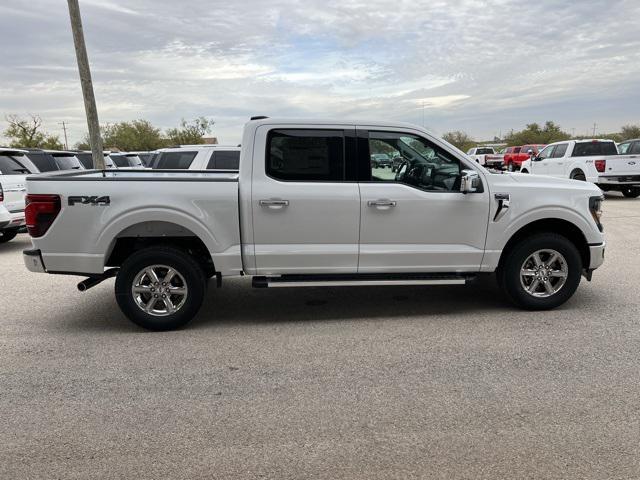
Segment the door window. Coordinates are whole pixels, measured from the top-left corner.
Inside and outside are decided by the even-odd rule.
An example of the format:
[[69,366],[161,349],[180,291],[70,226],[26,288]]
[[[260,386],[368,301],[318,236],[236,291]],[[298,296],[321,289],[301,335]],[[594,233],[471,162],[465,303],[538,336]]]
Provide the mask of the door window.
[[560,158],[564,157],[565,154],[567,149],[568,144],[559,144],[557,145],[556,145],[551,156],[551,158]]
[[405,184],[426,191],[459,191],[461,166],[459,161],[448,153],[419,136],[405,133],[385,132],[373,132],[369,133],[369,147],[371,156],[384,153],[393,160],[391,166],[380,162],[371,162],[371,181],[378,182],[395,182]]
[[556,146],[552,145],[545,148],[539,153],[538,158],[542,159],[551,158],[553,155],[554,150]]
[[628,152],[628,153],[633,154],[640,154],[640,141],[636,142],[634,142]]
[[267,175],[277,180],[311,182],[337,182],[345,180],[345,171],[344,132],[340,130],[331,130],[277,129],[269,132],[267,142],[267,154],[266,171]]

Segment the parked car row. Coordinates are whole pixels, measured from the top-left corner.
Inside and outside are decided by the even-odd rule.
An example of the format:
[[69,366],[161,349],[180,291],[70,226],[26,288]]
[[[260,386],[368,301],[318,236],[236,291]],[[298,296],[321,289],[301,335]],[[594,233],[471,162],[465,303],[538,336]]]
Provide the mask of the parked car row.
[[[26,175],[59,171],[89,170],[93,169],[93,160],[92,153],[87,151],[58,151],[52,150],[0,148],[0,244],[9,241],[25,229],[25,195]],[[237,171],[239,163],[240,147],[201,145],[185,145],[180,147],[160,149],[154,152],[117,152],[105,151],[103,155],[106,169],[160,169],[175,170],[179,169]]]

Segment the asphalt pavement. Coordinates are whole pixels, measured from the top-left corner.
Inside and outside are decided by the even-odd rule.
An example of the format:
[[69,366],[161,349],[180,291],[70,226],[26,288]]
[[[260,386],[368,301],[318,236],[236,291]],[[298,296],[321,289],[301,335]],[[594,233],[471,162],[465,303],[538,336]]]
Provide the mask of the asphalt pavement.
[[522,312],[508,305],[491,279],[466,287],[373,287],[254,290],[247,279],[226,281],[222,290],[211,289],[201,313],[185,330],[150,334],[129,323],[116,307],[112,279],[83,294],[75,289],[80,278],[31,274],[23,267],[21,251],[31,245],[26,234],[0,248],[0,479],[94,478],[383,479],[399,478],[612,479],[640,478],[640,202],[612,194],[605,201],[606,261],[590,283],[583,280],[575,296],[561,309],[540,313]]

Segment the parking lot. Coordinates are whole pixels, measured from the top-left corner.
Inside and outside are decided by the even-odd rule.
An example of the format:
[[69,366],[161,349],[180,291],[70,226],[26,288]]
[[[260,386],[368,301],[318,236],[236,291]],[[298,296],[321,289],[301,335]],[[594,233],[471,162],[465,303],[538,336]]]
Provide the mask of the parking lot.
[[186,330],[148,334],[127,321],[115,304],[112,279],[83,294],[76,291],[77,277],[32,275],[23,267],[21,253],[30,243],[26,234],[0,247],[0,323],[0,461],[3,478],[360,478],[637,478],[640,474],[640,297],[637,290],[640,267],[640,202],[614,194],[607,196],[604,221],[608,245],[605,264],[560,310],[538,313],[519,311],[506,304],[493,281],[462,287],[394,287],[252,290],[247,280],[226,281],[223,290],[211,289],[203,310]]

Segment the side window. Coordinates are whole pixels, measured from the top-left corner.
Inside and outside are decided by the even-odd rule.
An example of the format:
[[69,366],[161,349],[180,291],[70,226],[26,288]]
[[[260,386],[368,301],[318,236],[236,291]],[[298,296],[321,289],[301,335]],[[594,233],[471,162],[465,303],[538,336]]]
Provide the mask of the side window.
[[628,153],[635,154],[640,154],[640,141],[637,141],[632,144],[628,151]]
[[565,154],[567,149],[568,144],[558,144],[553,151],[552,158],[560,158],[564,157]]
[[6,175],[22,175],[30,173],[25,167],[16,160],[10,156],[2,155],[0,158],[0,173]]
[[164,152],[160,153],[154,168],[159,169],[188,169],[198,152],[190,151],[181,152],[177,151],[173,152]]
[[344,132],[340,130],[310,130],[298,129],[294,130],[278,129],[269,132],[267,140],[267,152],[266,171],[267,175],[275,179],[285,181],[320,182],[345,181],[345,149]]
[[548,158],[552,158],[554,149],[555,149],[555,145],[551,145],[553,146],[548,146],[541,151],[538,156],[538,158],[544,159]]
[[402,183],[426,191],[459,191],[461,165],[457,159],[425,139],[419,136],[405,133],[385,132],[378,132],[370,131],[369,136],[369,148],[372,157],[383,153],[393,159],[391,165],[386,165],[380,162],[371,161],[371,180],[375,182],[393,182]]
[[619,154],[624,154],[631,153],[628,151],[632,149],[629,148],[633,146],[632,145],[629,141],[629,143],[623,143],[618,145],[618,150]]
[[212,155],[207,165],[206,169],[210,170],[214,169],[231,170],[239,170],[239,163],[240,151],[215,151]]

